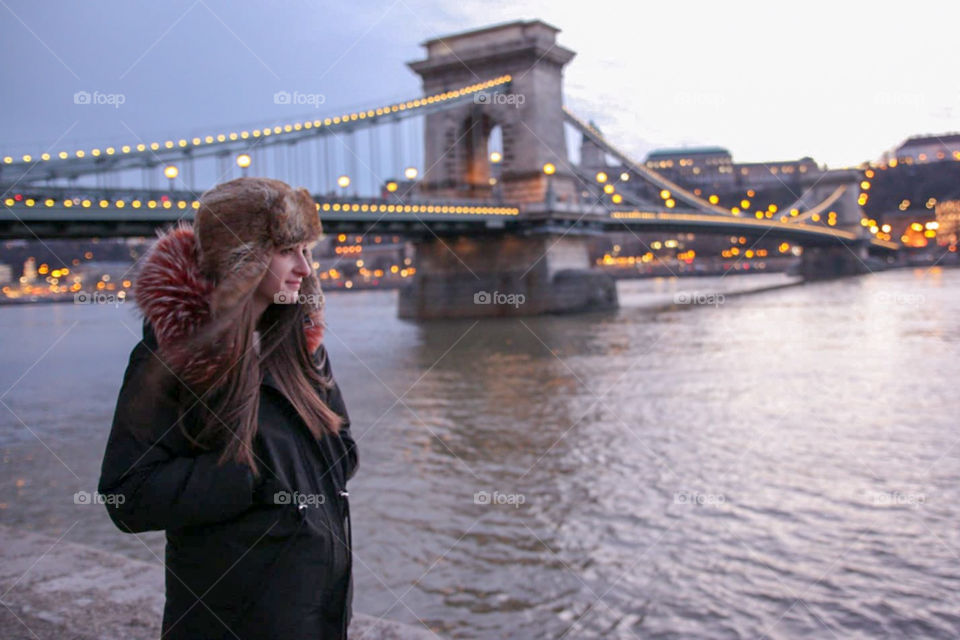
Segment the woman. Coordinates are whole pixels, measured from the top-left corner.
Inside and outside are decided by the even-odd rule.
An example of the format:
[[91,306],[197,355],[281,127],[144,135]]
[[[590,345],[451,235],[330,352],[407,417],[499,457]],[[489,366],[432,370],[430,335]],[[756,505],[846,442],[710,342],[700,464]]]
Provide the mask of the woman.
[[359,464],[347,412],[323,343],[323,295],[311,265],[311,247],[322,232],[315,203],[304,189],[295,190],[281,181],[243,177],[220,185],[202,195],[193,225],[182,223],[161,235],[143,259],[133,292],[143,319],[143,336],[130,355],[105,453],[98,491],[124,497],[104,502],[112,520],[123,532],[166,530],[166,601],[162,623],[163,639],[346,638],[352,603],[352,554],[347,483]]

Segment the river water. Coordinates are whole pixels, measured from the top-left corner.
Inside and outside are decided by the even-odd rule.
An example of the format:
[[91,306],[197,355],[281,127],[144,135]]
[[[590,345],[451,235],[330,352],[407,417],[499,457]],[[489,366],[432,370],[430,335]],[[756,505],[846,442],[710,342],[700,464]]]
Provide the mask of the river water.
[[[621,282],[619,311],[539,318],[411,322],[397,319],[395,291],[333,293],[328,296],[328,349],[348,406],[360,452],[360,468],[350,487],[355,531],[356,611],[427,626],[449,638],[796,638],[957,637],[960,633],[960,435],[957,429],[960,329],[960,270],[901,270],[738,296],[687,296],[700,303],[655,309],[679,290],[729,292],[754,286],[768,276]],[[122,374],[141,327],[130,306],[45,304],[0,308],[3,364],[0,374],[0,522],[158,562],[162,558],[163,534],[125,535],[114,528],[100,505],[75,504],[74,492],[94,490]]]

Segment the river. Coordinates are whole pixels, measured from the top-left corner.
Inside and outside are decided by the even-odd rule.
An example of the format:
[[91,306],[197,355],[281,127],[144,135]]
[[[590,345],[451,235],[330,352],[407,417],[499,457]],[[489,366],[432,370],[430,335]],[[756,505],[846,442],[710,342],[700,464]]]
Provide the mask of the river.
[[[350,484],[356,567],[355,610],[433,628],[448,638],[794,638],[957,637],[960,633],[960,433],[957,429],[960,329],[960,269],[899,270],[738,296],[691,296],[698,303],[661,308],[678,290],[734,292],[768,276],[620,282],[621,309],[611,312],[533,318],[413,322],[396,319],[396,291],[371,291],[328,294],[328,346],[359,444],[360,468]],[[3,364],[0,377],[0,522],[158,563],[162,557],[163,534],[125,535],[113,527],[101,505],[75,504],[74,492],[94,490],[123,371],[141,328],[131,306],[40,304],[0,308]]]

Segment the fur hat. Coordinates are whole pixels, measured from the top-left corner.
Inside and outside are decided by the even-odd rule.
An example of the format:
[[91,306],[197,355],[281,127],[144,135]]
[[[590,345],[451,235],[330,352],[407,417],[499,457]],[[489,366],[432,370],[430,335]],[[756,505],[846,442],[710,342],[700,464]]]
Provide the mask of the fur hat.
[[[323,231],[315,203],[305,188],[294,189],[282,181],[253,177],[236,179],[219,185],[202,194],[194,224],[182,221],[167,231],[158,231],[158,239],[145,254],[138,271],[133,292],[138,308],[153,328],[161,354],[185,381],[197,384],[208,382],[219,366],[216,353],[194,353],[180,347],[213,319],[228,316],[253,294],[268,269],[274,251],[294,244],[315,242]],[[304,331],[310,356],[314,354],[323,339],[324,319],[324,297],[316,272],[312,273],[301,282],[299,301],[308,308]],[[308,249],[308,261],[312,263],[312,256]]]

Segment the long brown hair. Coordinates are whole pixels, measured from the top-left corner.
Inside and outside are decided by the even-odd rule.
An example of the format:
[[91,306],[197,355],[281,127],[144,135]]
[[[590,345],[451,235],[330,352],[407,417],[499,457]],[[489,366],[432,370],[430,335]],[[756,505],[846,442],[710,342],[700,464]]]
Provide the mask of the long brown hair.
[[[317,362],[309,355],[303,329],[306,316],[305,308],[299,304],[270,304],[258,320],[255,316],[254,298],[250,295],[236,310],[233,317],[218,318],[192,340],[193,348],[216,350],[223,356],[221,369],[205,389],[194,389],[200,397],[184,397],[183,405],[197,405],[197,420],[180,420],[182,433],[197,447],[221,451],[220,463],[230,460],[249,465],[255,476],[259,476],[253,444],[258,428],[260,387],[265,371],[269,373],[315,438],[338,434],[343,421],[324,401],[318,390],[332,387],[332,378],[321,375],[325,362]],[[254,344],[254,330],[260,333],[259,354]],[[320,349],[321,357],[326,358],[326,349]]]

